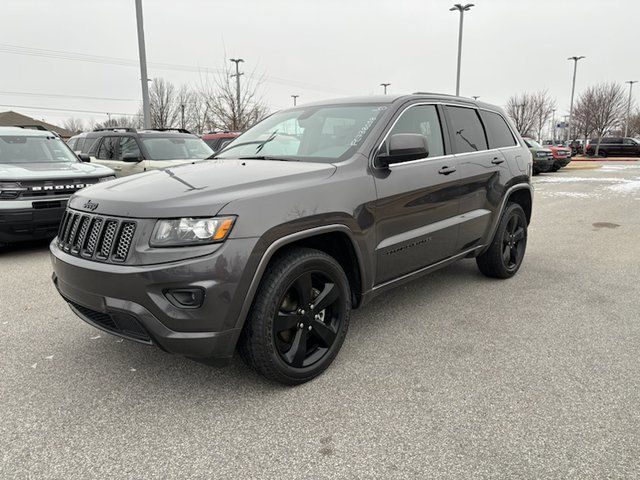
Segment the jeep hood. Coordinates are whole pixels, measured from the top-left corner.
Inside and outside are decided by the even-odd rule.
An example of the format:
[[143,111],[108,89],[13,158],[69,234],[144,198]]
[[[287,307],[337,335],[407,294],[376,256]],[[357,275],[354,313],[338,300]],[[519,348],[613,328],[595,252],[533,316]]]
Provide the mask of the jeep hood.
[[[289,190],[315,184],[331,176],[336,168],[331,164],[290,161],[216,159],[203,162],[137,174],[85,188],[74,195],[69,202],[71,208],[103,214],[139,218],[167,218],[189,216],[209,216],[217,214],[227,203],[237,199],[274,193],[280,190]],[[99,206],[88,205],[96,210],[84,206],[89,201]]]
[[110,168],[101,165],[79,162],[35,162],[33,163],[14,163],[12,164],[0,163],[0,181],[28,181],[66,179],[79,179],[101,177],[115,174]]

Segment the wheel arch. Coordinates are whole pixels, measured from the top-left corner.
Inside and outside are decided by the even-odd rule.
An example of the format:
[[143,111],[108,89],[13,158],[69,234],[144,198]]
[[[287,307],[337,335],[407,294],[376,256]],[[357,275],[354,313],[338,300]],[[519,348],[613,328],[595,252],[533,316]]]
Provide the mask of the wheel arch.
[[244,324],[250,308],[253,303],[259,285],[270,262],[280,253],[296,246],[315,248],[332,256],[343,266],[352,290],[352,304],[355,309],[362,302],[364,267],[363,259],[352,232],[346,225],[336,224],[312,228],[294,233],[278,239],[269,245],[263,254],[254,273],[240,312],[236,326],[241,328]]

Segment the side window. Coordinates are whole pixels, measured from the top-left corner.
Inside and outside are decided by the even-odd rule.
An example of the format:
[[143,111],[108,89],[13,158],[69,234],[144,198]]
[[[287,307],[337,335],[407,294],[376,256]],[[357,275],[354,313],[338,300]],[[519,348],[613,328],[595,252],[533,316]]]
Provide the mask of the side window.
[[458,107],[446,107],[451,120],[450,130],[453,142],[454,153],[461,153],[485,150],[488,148],[483,127],[481,123],[476,110],[472,108]]
[[633,139],[629,138],[625,138],[623,141],[624,144],[627,145],[636,145],[636,143]]
[[68,142],[68,146],[73,150],[77,149],[76,148],[76,144],[78,139],[76,138],[70,138]]
[[96,143],[96,139],[92,138],[84,138],[84,143],[80,142],[79,148],[82,152],[83,153],[91,154],[92,152],[95,156],[95,148],[92,147],[94,147]]
[[140,158],[140,151],[139,147],[135,138],[131,137],[120,137],[120,150],[118,158],[119,160],[123,159],[124,155],[129,154],[137,154]]
[[96,156],[97,159],[110,160],[117,159],[118,141],[119,139],[116,137],[104,137],[98,149]]
[[[516,142],[508,126],[503,118],[499,114],[480,110],[480,116],[485,126],[489,144],[489,148],[499,148],[515,146]],[[552,142],[547,141],[546,144],[550,145]]]
[[[389,133],[387,139],[392,135],[400,133],[411,133],[423,135],[426,138],[428,147],[428,157],[444,156],[444,148],[443,143],[442,130],[437,110],[434,105],[418,105],[410,107],[404,111]],[[388,150],[386,140],[381,149],[383,152]]]

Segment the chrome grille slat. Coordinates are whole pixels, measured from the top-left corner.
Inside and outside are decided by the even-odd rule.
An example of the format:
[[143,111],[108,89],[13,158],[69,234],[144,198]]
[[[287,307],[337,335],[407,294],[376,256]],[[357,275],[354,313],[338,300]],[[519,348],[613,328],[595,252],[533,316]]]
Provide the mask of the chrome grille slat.
[[107,220],[101,236],[97,254],[95,255],[99,258],[104,259],[108,259],[111,253],[115,238],[116,230],[117,232],[118,222],[115,220]]
[[63,216],[59,229],[58,242],[59,247],[67,253],[96,261],[125,263],[133,247],[138,224],[135,220],[115,218],[89,212],[82,212],[68,209]]
[[86,255],[93,256],[97,245],[102,228],[103,223],[103,219],[98,217],[94,217],[92,225],[91,232],[89,236],[85,250]]
[[136,227],[135,223],[131,222],[123,222],[121,226],[120,231],[114,252],[113,260],[116,261],[121,262],[125,260],[127,256],[132,242]]

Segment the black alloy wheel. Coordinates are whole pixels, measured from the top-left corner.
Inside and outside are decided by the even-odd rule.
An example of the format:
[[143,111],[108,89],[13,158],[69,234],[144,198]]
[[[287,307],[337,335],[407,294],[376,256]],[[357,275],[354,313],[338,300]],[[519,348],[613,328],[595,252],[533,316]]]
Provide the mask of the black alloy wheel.
[[525,231],[526,226],[525,226],[522,218],[518,215],[512,215],[508,221],[503,236],[503,242],[502,259],[507,270],[517,269],[521,262],[524,255]]
[[322,373],[333,361],[341,347],[348,329],[351,306],[351,289],[345,272],[335,259],[322,251],[304,247],[296,247],[276,255],[265,271],[238,343],[239,352],[244,361],[264,376],[272,380],[289,385],[304,383]]
[[295,368],[309,367],[324,357],[335,342],[343,315],[344,295],[332,280],[322,271],[306,271],[293,281],[287,289],[273,320],[273,332],[276,348],[282,360],[287,364]]

